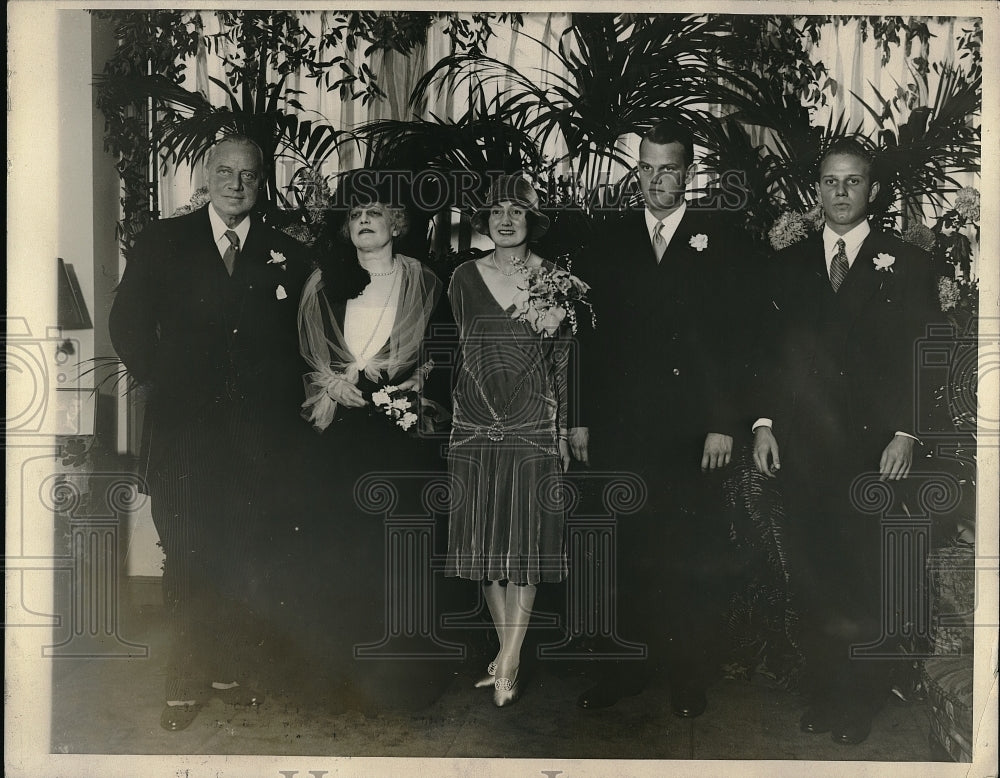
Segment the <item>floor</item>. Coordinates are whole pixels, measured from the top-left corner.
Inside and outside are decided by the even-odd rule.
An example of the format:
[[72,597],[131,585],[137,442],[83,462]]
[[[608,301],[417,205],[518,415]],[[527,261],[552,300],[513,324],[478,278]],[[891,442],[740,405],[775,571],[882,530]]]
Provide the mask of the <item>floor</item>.
[[870,739],[854,747],[837,746],[828,736],[801,734],[797,723],[803,707],[800,698],[760,676],[750,681],[720,680],[710,688],[708,712],[695,720],[681,720],[671,715],[665,689],[655,686],[606,710],[585,711],[575,707],[575,697],[590,684],[584,676],[555,664],[538,661],[520,701],[511,708],[495,709],[489,691],[471,688],[476,668],[469,664],[453,674],[443,695],[429,707],[418,712],[371,715],[348,711],[337,714],[306,705],[286,695],[272,694],[258,709],[242,709],[211,700],[188,730],[171,734],[159,728],[166,636],[161,612],[156,606],[125,607],[117,637],[111,638],[116,658],[53,658],[52,754],[149,754],[389,757],[662,760],[840,760],[919,762],[935,760],[928,744],[928,710],[923,703],[889,705],[878,715]]

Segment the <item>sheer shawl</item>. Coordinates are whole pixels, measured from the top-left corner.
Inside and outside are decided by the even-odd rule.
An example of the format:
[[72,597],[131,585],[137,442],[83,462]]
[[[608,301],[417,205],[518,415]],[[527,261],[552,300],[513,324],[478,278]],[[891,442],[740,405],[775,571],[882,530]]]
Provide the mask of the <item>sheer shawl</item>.
[[[316,269],[306,282],[299,307],[298,325],[301,354],[312,370],[304,376],[306,399],[302,406],[302,416],[321,432],[332,422],[338,405],[327,391],[339,380],[346,380],[356,385],[361,371],[356,357],[346,346],[343,330],[324,291],[325,286],[321,270]],[[396,254],[400,276],[396,313],[389,339],[368,362],[363,371],[371,381],[378,382],[382,374],[390,378],[403,375],[414,368],[419,357],[422,340],[441,291],[441,283],[433,272],[416,259]]]

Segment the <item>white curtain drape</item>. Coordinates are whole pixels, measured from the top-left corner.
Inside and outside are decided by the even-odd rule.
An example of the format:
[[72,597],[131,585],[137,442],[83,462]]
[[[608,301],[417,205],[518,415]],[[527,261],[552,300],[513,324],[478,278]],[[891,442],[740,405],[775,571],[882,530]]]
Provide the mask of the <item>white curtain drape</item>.
[[[854,94],[870,105],[879,106],[875,90],[890,99],[898,88],[916,81],[921,105],[933,99],[937,89],[938,74],[930,70],[926,85],[915,75],[913,60],[921,56],[929,62],[954,62],[961,29],[971,27],[972,19],[925,20],[932,35],[926,44],[914,39],[909,46],[891,45],[889,61],[883,66],[881,48],[871,35],[864,42],[858,20],[837,19],[822,29],[820,41],[809,49],[814,62],[822,61],[839,87],[835,96],[813,112],[813,124],[822,125],[843,113],[852,128],[859,126],[865,134],[873,134],[877,125]],[[414,119],[414,110],[407,105],[410,93],[420,75],[453,50],[450,38],[443,31],[445,20],[435,20],[428,29],[427,42],[405,56],[393,51],[375,55],[369,63],[387,97],[364,104],[340,90],[329,91],[310,79],[297,75],[288,85],[304,93],[295,97],[307,109],[302,118],[323,119],[340,129],[348,130],[375,119]],[[550,71],[566,75],[546,46],[554,49],[573,18],[570,13],[524,13],[524,27],[513,30],[509,24],[494,24],[488,54],[515,66],[521,73],[549,86]],[[202,170],[181,169],[163,174],[160,183],[161,213],[167,215],[188,202],[195,189],[204,184]],[[224,103],[224,93],[209,78],[225,79],[220,58],[203,47],[194,61],[188,63],[186,88],[201,90],[216,105]],[[432,97],[429,104],[418,108],[420,118],[459,116],[467,110],[468,94],[446,90]],[[321,172],[326,175],[360,166],[363,160],[362,150],[345,145]],[[318,36],[326,31],[332,11],[303,15],[303,23]],[[293,160],[277,160],[278,186],[286,185],[300,164]],[[542,151],[554,159],[563,156],[566,149],[557,137]],[[202,13],[206,35],[220,31],[217,17],[211,13]],[[635,154],[638,138],[622,137],[620,145]],[[969,174],[960,179],[964,185],[977,186],[979,177]],[[353,54],[355,65],[360,66],[363,52],[356,50]],[[571,170],[568,161],[556,170],[557,174]]]
[[[448,90],[438,91],[418,113],[407,104],[418,79],[439,60],[452,53],[452,39],[444,32],[445,20],[434,20],[428,30],[427,41],[405,56],[393,51],[375,53],[368,62],[387,97],[365,103],[350,98],[344,89],[329,90],[299,73],[289,78],[288,87],[303,93],[294,96],[306,110],[301,119],[325,120],[337,129],[350,130],[370,121],[385,119],[404,120],[418,117],[428,119],[433,115],[446,120],[467,111],[468,95]],[[558,61],[532,38],[556,48],[560,34],[571,24],[571,13],[531,13],[523,15],[525,25],[518,31],[507,24],[493,24],[494,35],[487,44],[489,54],[538,78],[548,86],[543,69],[553,69]],[[215,106],[225,104],[225,93],[209,79],[225,80],[221,57],[210,54],[204,44],[193,62],[188,62],[183,87],[204,93]],[[202,169],[183,167],[162,173],[159,189],[161,213],[167,215],[189,202],[194,191],[205,183]],[[363,164],[363,151],[347,143],[321,171],[325,176]],[[303,15],[302,23],[319,37],[327,31],[332,11]],[[301,163],[290,159],[280,159],[276,161],[278,187],[288,184]],[[216,14],[202,13],[205,35],[211,35],[220,31]],[[348,54],[358,69],[364,60],[363,46]],[[566,150],[555,142],[545,152],[560,157]]]

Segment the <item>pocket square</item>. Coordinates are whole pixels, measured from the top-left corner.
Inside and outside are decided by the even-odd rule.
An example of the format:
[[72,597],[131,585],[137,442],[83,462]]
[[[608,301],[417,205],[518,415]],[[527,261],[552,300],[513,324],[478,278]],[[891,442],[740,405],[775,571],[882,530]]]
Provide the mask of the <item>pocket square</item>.
[[275,292],[276,299],[282,300],[287,298],[287,293],[283,285],[278,285]]

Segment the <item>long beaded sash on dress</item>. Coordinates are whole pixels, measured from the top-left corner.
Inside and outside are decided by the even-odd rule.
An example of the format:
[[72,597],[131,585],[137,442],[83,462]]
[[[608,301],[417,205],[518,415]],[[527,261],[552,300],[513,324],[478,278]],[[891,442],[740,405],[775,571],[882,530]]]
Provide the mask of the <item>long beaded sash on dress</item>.
[[[478,439],[485,439],[494,443],[499,443],[509,437],[535,447],[549,455],[558,455],[557,441],[554,427],[545,428],[546,421],[533,421],[512,425],[505,423],[508,410],[525,383],[532,370],[526,370],[509,398],[501,414],[494,409],[478,379],[465,363],[463,368],[475,385],[493,420],[492,424],[487,427],[469,424],[457,417],[453,417],[453,432],[467,432],[467,437],[452,443],[450,448],[456,448]],[[547,433],[552,445],[545,446],[524,436],[533,432],[540,433]],[[537,360],[532,368],[538,364]]]

